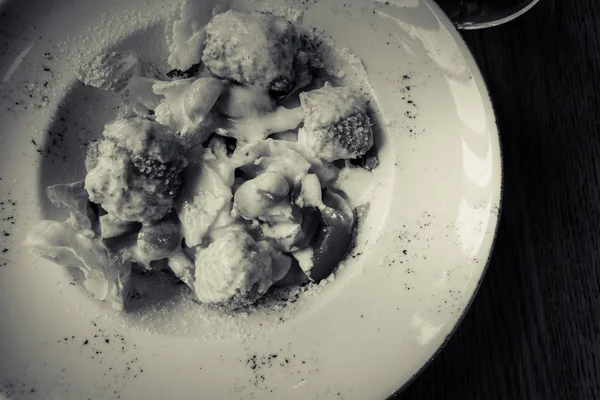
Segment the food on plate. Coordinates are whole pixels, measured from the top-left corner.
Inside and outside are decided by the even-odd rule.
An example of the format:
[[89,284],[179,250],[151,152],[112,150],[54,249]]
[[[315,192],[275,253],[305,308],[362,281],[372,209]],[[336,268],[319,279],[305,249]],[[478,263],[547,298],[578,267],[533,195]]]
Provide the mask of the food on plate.
[[166,259],[176,252],[181,246],[181,242],[182,238],[179,226],[175,221],[168,219],[154,223],[144,224],[137,235],[136,252],[135,260],[144,266],[150,267],[152,261],[157,261]]
[[233,84],[228,86],[223,94],[218,100],[216,106],[217,112],[226,117],[233,118],[254,117],[274,111],[273,100],[266,90],[254,87]]
[[51,186],[46,189],[46,194],[48,198],[55,207],[68,209],[70,216],[67,222],[77,229],[91,229],[94,213],[88,199],[88,195],[85,189],[85,181],[79,181],[69,184],[59,184]]
[[100,142],[92,170],[88,171],[85,181],[85,188],[91,202],[98,204],[110,214],[124,221],[150,222],[159,220],[171,211],[181,182],[180,174],[187,163],[183,145],[169,129],[159,123],[139,117],[119,119],[107,125],[103,133],[104,139]]
[[108,301],[118,310],[123,310],[131,290],[130,281],[131,261],[122,259],[118,254],[113,254],[95,232],[88,229],[78,229],[67,223],[46,220],[39,223],[28,235],[24,244],[29,247],[34,255],[43,257],[65,267],[79,269],[84,275],[83,285],[97,300]]
[[[235,308],[251,306],[273,288],[300,285],[328,278],[350,250],[357,223],[355,208],[365,201],[363,194],[372,173],[356,160],[367,155],[372,169],[377,163],[367,99],[356,90],[316,71],[322,63],[295,26],[284,18],[263,12],[217,12],[205,28],[199,23],[198,9],[192,0],[183,3],[181,17],[170,25],[168,65],[174,70],[164,74],[155,67],[123,53],[108,53],[97,57],[77,73],[81,83],[121,94],[126,108],[117,119],[105,125],[101,138],[88,146],[85,163],[86,178],[82,181],[48,187],[47,194],[54,206],[67,209],[71,216],[64,222],[42,221],[30,232],[25,243],[37,255],[84,273],[83,286],[97,299],[111,302],[116,309],[123,310],[136,284],[132,276],[166,268],[187,287],[197,301]],[[353,181],[360,182],[359,188],[351,186]]]
[[347,87],[334,87],[327,83],[323,88],[299,94],[304,116],[304,126],[299,132],[299,138],[315,156],[331,161],[342,159],[354,159],[364,155],[373,146],[373,133],[364,98]]
[[160,104],[154,109],[155,119],[159,123],[169,127],[177,135],[183,138],[188,147],[192,147],[205,141],[214,129],[214,117],[211,111],[225,86],[220,80],[212,77],[203,77],[196,79],[192,78],[167,82],[156,82],[153,86],[153,92],[157,95],[162,97]]
[[[99,217],[100,232],[100,236],[104,239],[109,239],[118,237],[123,236],[127,234],[132,233],[139,228],[139,224],[135,222],[124,221],[118,218],[113,215],[107,213]],[[87,202],[87,196],[86,199]]]
[[264,241],[257,241],[245,231],[240,229],[231,229],[205,248],[198,248],[196,252],[194,287],[195,292],[199,300],[208,303],[229,303],[234,306],[240,306],[251,304],[264,295],[273,283],[272,263],[274,254],[268,242]]
[[84,65],[76,71],[77,77],[83,84],[107,91],[120,92],[124,90],[135,77],[143,77],[156,78],[160,75],[155,68],[150,64],[142,62],[133,55],[116,52],[110,52],[98,56],[92,59],[90,63]]
[[206,39],[202,60],[206,67],[215,75],[243,84],[279,92],[291,89],[294,84],[294,72],[292,67],[298,47],[298,39],[294,25],[285,19],[271,14],[255,12],[247,14],[230,10],[215,16],[206,27]]

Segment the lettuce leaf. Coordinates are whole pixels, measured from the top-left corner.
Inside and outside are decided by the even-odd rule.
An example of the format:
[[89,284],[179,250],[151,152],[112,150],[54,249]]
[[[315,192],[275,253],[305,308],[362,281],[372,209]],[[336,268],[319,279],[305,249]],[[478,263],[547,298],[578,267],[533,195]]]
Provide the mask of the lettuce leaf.
[[88,200],[88,195],[85,189],[84,181],[78,181],[70,184],[59,184],[51,186],[46,189],[47,196],[53,205],[58,208],[68,209],[70,213],[70,217],[67,222],[75,229],[92,229],[95,221],[95,215]]
[[95,233],[89,229],[79,230],[68,223],[45,220],[37,224],[28,234],[23,244],[35,255],[67,268],[76,268],[82,271],[85,277],[83,285],[96,299],[111,302],[114,309],[123,310],[130,293],[130,284],[131,262],[117,252],[110,251]]

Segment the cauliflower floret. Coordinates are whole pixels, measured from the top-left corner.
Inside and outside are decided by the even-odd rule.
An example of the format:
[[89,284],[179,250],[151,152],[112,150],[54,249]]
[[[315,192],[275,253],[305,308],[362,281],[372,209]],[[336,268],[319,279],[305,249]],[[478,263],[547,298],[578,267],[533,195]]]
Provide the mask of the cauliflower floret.
[[299,131],[298,140],[306,146],[314,155],[331,162],[340,159],[354,159],[363,155],[373,146],[373,134],[372,125],[367,112],[365,99],[348,87],[334,87],[327,83],[323,88],[300,94],[301,105],[304,116],[304,127]]
[[251,304],[264,295],[273,283],[272,270],[273,255],[267,243],[262,241],[257,242],[245,231],[236,229],[227,232],[206,248],[199,248],[196,253],[194,289],[199,300],[206,303],[226,303],[235,308]]
[[100,204],[105,210],[117,218],[126,221],[152,222],[159,220],[171,211],[175,197],[181,183],[180,173],[187,163],[184,153],[184,146],[173,134],[160,124],[137,117],[126,119],[119,119],[106,126],[103,133],[104,139],[100,142],[93,167],[88,173],[85,180],[85,188],[89,195],[90,201]]
[[298,46],[298,40],[295,28],[292,24],[283,18],[266,13],[253,12],[248,14],[239,13],[234,11],[228,11],[222,14],[216,15],[206,27],[207,37],[202,59],[207,68],[213,73],[218,76],[236,81],[240,83],[276,91],[288,91],[294,86],[294,74],[292,66]]

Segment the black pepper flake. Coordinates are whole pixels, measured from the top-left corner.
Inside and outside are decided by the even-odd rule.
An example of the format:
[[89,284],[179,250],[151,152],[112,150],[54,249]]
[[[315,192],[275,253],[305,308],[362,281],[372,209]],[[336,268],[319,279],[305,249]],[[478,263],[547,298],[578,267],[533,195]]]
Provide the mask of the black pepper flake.
[[407,250],[404,250],[402,251],[404,255],[407,255]]
[[87,345],[89,342],[89,341],[87,338],[85,341],[84,339],[83,345]]

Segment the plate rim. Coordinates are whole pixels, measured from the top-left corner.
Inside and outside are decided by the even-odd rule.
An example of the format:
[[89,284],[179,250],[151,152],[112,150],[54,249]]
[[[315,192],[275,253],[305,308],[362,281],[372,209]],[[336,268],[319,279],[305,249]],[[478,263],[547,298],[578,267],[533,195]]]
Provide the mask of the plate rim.
[[[454,335],[468,313],[479,292],[488,270],[496,246],[502,213],[504,198],[504,165],[503,148],[499,126],[497,121],[495,104],[490,94],[489,87],[481,71],[479,64],[462,36],[455,25],[437,3],[431,0],[423,0],[432,11],[444,24],[463,51],[472,60],[475,70],[470,70],[471,74],[476,73],[479,77],[485,91],[485,94],[490,103],[496,134],[498,138],[499,158],[499,181],[500,185],[498,195],[498,210],[488,256],[477,283],[464,309],[458,318],[450,331],[439,346],[424,364],[406,381],[397,389],[389,395],[386,400],[391,400],[406,390],[411,384],[415,382],[440,354]],[[532,4],[532,6],[539,1],[535,0]]]
[[[499,152],[495,153],[498,157],[498,170],[495,174],[498,180],[491,192],[497,194],[497,201],[498,212],[489,217],[489,221],[495,224],[493,235],[491,231],[484,234],[488,239],[487,259],[481,269],[474,288],[469,296],[464,295],[465,305],[462,311],[454,321],[451,328],[442,341],[425,363],[408,379],[405,378],[408,374],[398,375],[398,382],[403,381],[402,385],[387,397],[393,397],[405,390],[433,361],[443,349],[463,321],[473,302],[478,293],[489,266],[494,251],[499,229],[503,201],[504,187],[504,179],[502,143],[496,116],[496,111],[488,87],[475,58],[454,25],[438,6],[433,1],[422,0],[425,6],[430,8],[431,12],[442,24],[443,28],[447,29],[453,40],[461,51],[462,56],[469,67],[471,74],[478,79],[478,90],[484,102],[486,95],[491,108],[485,107],[486,113],[490,112],[489,117],[493,118],[495,129],[490,125],[491,137],[496,136]],[[0,0],[0,7],[10,3],[10,0]]]

